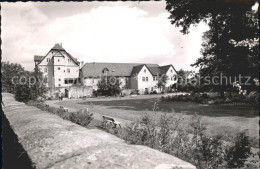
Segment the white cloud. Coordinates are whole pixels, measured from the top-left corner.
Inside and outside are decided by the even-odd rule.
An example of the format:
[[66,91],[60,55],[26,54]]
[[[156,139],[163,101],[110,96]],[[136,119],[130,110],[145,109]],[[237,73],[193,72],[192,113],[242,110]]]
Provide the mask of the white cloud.
[[45,55],[56,42],[62,42],[65,49],[75,57],[88,62],[92,61],[101,62],[142,62],[164,64],[168,64],[172,63],[177,69],[183,68],[188,69],[190,64],[194,62],[199,55],[202,31],[205,31],[205,25],[200,25],[199,27],[191,29],[191,34],[183,36],[178,29],[169,23],[168,14],[164,9],[159,15],[151,16],[144,10],[137,7],[115,5],[94,7],[90,10],[86,12],[63,17],[58,17],[55,19],[49,18],[41,11],[36,8],[33,3],[19,4],[14,5],[3,4],[3,34],[2,38],[3,42],[3,61],[19,62],[28,69],[33,69],[33,54]]

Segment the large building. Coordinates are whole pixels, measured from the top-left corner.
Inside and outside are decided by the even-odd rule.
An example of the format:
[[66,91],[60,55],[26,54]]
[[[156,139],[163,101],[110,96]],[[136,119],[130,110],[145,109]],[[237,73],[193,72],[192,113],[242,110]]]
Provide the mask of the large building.
[[52,91],[60,90],[65,93],[65,97],[69,97],[70,93],[70,87],[74,84],[78,82],[83,82],[84,86],[90,87],[97,90],[98,81],[100,81],[102,76],[108,76],[117,78],[121,83],[121,88],[126,89],[133,89],[137,90],[141,93],[155,91],[160,92],[157,86],[158,81],[163,75],[167,75],[168,79],[165,87],[169,87],[177,82],[176,77],[177,73],[173,65],[160,66],[157,64],[133,63],[95,63],[97,62],[86,63],[80,62],[70,54],[63,48],[61,44],[56,44],[45,56],[41,56],[35,55],[34,57],[35,65],[42,71],[44,76],[48,79],[47,87]]

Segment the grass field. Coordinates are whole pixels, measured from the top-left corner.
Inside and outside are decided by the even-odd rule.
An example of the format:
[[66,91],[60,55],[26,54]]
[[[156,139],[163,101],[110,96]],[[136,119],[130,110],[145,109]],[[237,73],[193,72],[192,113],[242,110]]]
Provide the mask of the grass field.
[[[157,103],[159,108],[157,112],[153,112],[153,107],[154,103],[158,100],[155,96],[149,97],[141,97],[143,96],[135,98],[125,98],[121,99],[117,98],[104,98],[96,99],[89,98],[86,100],[73,100],[63,101],[58,104],[78,109],[84,109],[88,107],[92,112],[123,119],[133,121],[139,120],[142,116],[146,114],[153,115],[158,115],[162,114],[167,113],[168,116],[183,115],[188,120],[193,114],[197,113],[202,116],[203,123],[207,124],[207,128],[206,133],[213,135],[220,134],[224,135],[228,137],[233,136],[236,132],[244,130],[248,130],[249,135],[252,140],[254,147],[258,147],[259,128],[258,125],[259,120],[258,116],[259,110],[258,108],[242,107],[228,106],[210,105],[206,105],[188,102],[168,102],[162,101]],[[184,125],[187,122],[183,121]]]

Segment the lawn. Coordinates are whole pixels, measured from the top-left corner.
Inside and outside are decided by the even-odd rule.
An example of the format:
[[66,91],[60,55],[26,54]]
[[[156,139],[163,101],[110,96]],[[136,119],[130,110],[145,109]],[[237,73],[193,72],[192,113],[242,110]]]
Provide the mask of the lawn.
[[[242,107],[230,106],[210,105],[206,105],[188,102],[170,102],[162,101],[157,103],[159,108],[157,112],[153,112],[153,106],[156,100],[159,100],[155,97],[142,97],[138,98],[126,98],[122,99],[116,98],[109,98],[93,99],[89,98],[86,100],[75,100],[63,101],[58,104],[78,109],[84,109],[88,107],[92,111],[99,114],[111,116],[117,118],[133,121],[139,120],[142,115],[146,114],[155,115],[167,113],[168,116],[183,115],[188,120],[193,114],[197,113],[202,116],[203,123],[207,124],[207,128],[206,133],[213,135],[220,134],[228,136],[232,136],[237,132],[247,129],[250,137],[256,148],[258,145],[259,128],[258,125],[259,120],[258,116],[259,112],[259,108]],[[182,123],[186,123],[185,121]]]

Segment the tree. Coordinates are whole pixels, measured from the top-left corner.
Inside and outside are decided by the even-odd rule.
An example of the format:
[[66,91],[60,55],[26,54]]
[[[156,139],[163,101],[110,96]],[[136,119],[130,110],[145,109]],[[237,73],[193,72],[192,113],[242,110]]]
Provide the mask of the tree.
[[117,77],[113,77],[105,76],[107,77],[103,77],[100,82],[99,80],[97,87],[98,86],[97,92],[104,96],[114,96],[120,94],[121,91],[119,79],[115,78]]
[[[239,1],[239,2],[223,0],[219,1],[184,0],[166,0],[167,5],[166,8],[170,13],[170,17],[171,23],[178,27],[182,28],[181,32],[185,34],[189,33],[189,29],[191,25],[195,25],[195,26],[201,22],[207,22],[210,29],[204,33],[202,48],[201,52],[203,56],[196,61],[192,66],[200,67],[201,76],[217,76],[224,75],[234,77],[240,74],[245,76],[258,77],[258,63],[256,63],[259,51],[258,50],[259,43],[258,40],[258,12],[252,11],[252,6],[257,2],[256,0],[248,1]],[[227,85],[223,85],[211,86],[216,90],[220,91],[223,95],[223,91],[230,89],[231,84]]]
[[[15,85],[15,83],[12,83],[14,82],[17,82],[18,79],[14,77],[18,77],[25,72],[24,68],[19,64],[7,62],[2,62],[2,67],[1,71],[2,75],[2,92],[14,93]],[[13,80],[13,82],[12,82],[12,78]]]
[[20,73],[20,74],[19,78],[23,77],[24,81],[20,82],[18,82],[15,86],[14,91],[16,101],[27,102],[30,100],[36,100],[40,97],[44,97],[45,92],[46,94],[47,89],[44,83],[44,80],[42,74],[37,67],[36,67],[33,72],[23,71],[25,72]]
[[170,78],[167,76],[168,75],[162,74],[158,81],[157,86],[159,88],[164,92],[165,92],[165,87],[167,83],[167,80]]
[[47,88],[46,88],[44,80],[45,80],[42,73],[38,68],[39,67],[36,67],[33,72],[30,73],[30,78],[31,76],[30,83],[30,98],[31,100],[35,100],[39,97],[44,97],[45,93],[47,92]]

